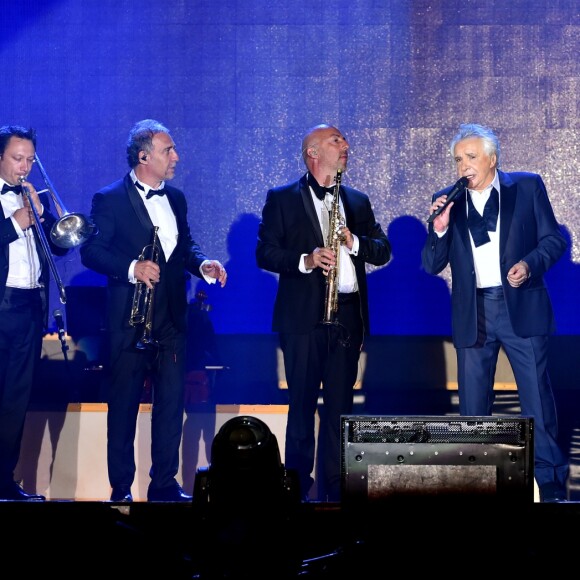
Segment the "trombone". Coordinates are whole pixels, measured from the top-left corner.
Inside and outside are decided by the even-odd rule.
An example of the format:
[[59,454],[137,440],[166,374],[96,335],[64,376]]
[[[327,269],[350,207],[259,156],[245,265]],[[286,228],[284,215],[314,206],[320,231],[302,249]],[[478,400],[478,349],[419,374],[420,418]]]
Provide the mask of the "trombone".
[[37,154],[35,152],[35,162],[39,169],[52,199],[59,217],[51,229],[50,236],[54,244],[62,248],[71,248],[79,245],[83,243],[93,234],[97,232],[96,226],[85,216],[79,213],[71,213],[67,211],[51,182]]
[[[51,228],[50,235],[52,242],[60,248],[71,248],[85,242],[89,236],[97,232],[96,226],[81,214],[68,212],[55,190],[43,167],[37,154],[35,154],[35,162],[38,166],[59,216]],[[27,177],[19,177],[23,192],[27,197],[33,214],[36,230],[50,269],[58,287],[61,304],[66,304],[66,292],[55,263],[49,243],[41,223],[41,219],[31,198],[30,191],[23,184]]]

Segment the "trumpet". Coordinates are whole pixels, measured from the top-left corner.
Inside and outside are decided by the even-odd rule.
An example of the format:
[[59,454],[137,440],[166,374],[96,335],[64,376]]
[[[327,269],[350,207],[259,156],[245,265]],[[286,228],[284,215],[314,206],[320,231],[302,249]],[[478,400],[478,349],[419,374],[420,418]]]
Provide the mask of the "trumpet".
[[[138,281],[135,286],[129,323],[135,327],[143,325],[143,332],[141,337],[136,344],[136,348],[140,350],[153,349],[158,348],[158,342],[152,337],[153,311],[156,285],[149,289],[144,282]],[[150,244],[144,247],[138,259],[139,261],[150,260],[159,264],[158,226],[154,226],[152,240]]]

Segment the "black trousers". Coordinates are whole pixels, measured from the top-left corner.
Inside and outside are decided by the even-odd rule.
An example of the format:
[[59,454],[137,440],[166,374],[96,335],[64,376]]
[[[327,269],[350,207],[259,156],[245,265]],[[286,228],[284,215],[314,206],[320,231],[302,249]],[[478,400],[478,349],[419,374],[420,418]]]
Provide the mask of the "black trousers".
[[0,487],[10,484],[13,480],[15,468],[18,462],[26,415],[34,382],[36,369],[41,355],[43,333],[41,289],[16,289],[7,287],[0,305],[0,478]]
[[130,487],[135,479],[136,465],[134,444],[140,403],[147,374],[151,372],[153,388],[153,400],[151,420],[151,451],[150,488],[159,489],[173,485],[179,466],[179,455],[184,419],[185,339],[186,335],[168,323],[153,329],[153,336],[159,343],[159,350],[139,350],[134,347],[143,329],[137,329],[110,333],[111,344],[110,375],[107,397],[108,408],[107,421],[107,451],[108,473],[111,486],[125,485]]
[[321,454],[323,499],[330,501],[339,501],[341,480],[341,443],[340,422],[341,414],[352,414],[354,395],[353,388],[357,379],[359,361],[363,342],[363,327],[358,293],[339,303],[336,325],[319,324],[308,334],[296,334],[282,333],[279,337],[284,360],[286,378],[288,386],[289,406],[285,444],[285,468],[298,470],[302,495],[307,494],[313,482],[312,474],[314,467],[316,446],[315,435],[315,416],[322,385],[323,406],[320,417],[318,450]]

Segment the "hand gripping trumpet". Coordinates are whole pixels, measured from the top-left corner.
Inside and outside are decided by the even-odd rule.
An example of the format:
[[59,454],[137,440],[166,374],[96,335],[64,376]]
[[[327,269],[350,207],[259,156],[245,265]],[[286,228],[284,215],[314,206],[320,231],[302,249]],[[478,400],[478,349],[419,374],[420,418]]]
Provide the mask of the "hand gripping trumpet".
[[[144,282],[136,281],[134,292],[131,313],[129,322],[131,326],[137,327],[143,324],[143,332],[141,337],[136,344],[136,348],[140,350],[153,349],[158,348],[158,342],[152,336],[153,312],[156,283],[152,288],[148,288]],[[153,235],[151,243],[144,247],[138,259],[139,261],[150,260],[159,264],[158,226],[153,227]]]
[[339,191],[341,183],[342,169],[337,169],[333,198],[332,207],[329,213],[329,230],[326,245],[335,253],[336,263],[329,271],[326,278],[326,289],[324,315],[322,322],[324,324],[337,324],[336,315],[338,311],[338,291],[340,267],[340,246],[345,239],[340,230],[344,225],[344,221],[340,212],[340,198]]

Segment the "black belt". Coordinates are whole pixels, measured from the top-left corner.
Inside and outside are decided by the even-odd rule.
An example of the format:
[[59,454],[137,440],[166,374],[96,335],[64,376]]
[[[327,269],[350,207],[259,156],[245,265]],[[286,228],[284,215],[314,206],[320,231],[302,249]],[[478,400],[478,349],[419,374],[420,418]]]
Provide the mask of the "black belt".
[[338,293],[338,303],[340,304],[344,304],[353,302],[358,301],[359,297],[359,293],[357,292],[354,292],[350,293]]
[[32,296],[36,294],[40,294],[40,289],[39,287],[27,289],[28,288],[20,288],[5,286],[4,297],[12,296],[27,297]]
[[501,286],[493,286],[495,287],[477,288],[477,294],[485,298],[498,300],[504,298],[503,287]]
[[40,288],[26,289],[10,287],[6,287],[3,294],[2,307],[3,309],[10,308],[16,308],[23,306],[41,304],[41,295]]

